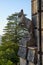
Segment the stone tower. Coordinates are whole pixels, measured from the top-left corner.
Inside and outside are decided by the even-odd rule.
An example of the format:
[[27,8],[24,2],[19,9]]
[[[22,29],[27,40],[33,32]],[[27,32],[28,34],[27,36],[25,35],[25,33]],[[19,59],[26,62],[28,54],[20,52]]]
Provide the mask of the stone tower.
[[34,31],[35,35],[34,33],[35,36],[36,44],[40,43],[39,42],[39,30],[38,32],[39,24],[38,13],[38,0],[32,0],[32,4],[31,2],[32,6],[32,21],[34,25]]
[[[38,1],[40,0],[30,0],[32,1],[31,5],[32,3],[32,19],[34,26],[35,38],[37,40],[36,44],[38,45],[38,51],[39,49],[39,2]],[[43,51],[43,0],[41,0],[41,29],[42,35],[41,33],[42,36],[42,40],[41,38],[42,44],[42,53]]]
[[[31,2],[32,6],[32,19],[35,27],[39,28],[39,21],[38,23],[39,19],[38,21],[39,13],[39,2],[38,1],[40,0],[32,0],[32,4]],[[43,29],[43,0],[41,0],[41,21],[42,25],[41,23]]]

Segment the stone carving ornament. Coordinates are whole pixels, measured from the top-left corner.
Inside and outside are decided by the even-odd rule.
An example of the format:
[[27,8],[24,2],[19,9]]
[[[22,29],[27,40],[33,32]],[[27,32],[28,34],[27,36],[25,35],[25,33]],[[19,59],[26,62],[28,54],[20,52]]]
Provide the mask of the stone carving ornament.
[[23,10],[21,10],[21,11],[18,16],[18,17],[20,20],[19,26],[23,29],[24,33],[24,34],[20,41],[19,40],[20,45],[21,45],[28,46],[26,45],[31,46],[35,46],[35,41],[33,33],[33,26],[32,21],[25,17],[25,13],[24,15]]
[[[19,49],[18,54],[20,57],[25,59],[26,57],[26,49],[27,51],[26,46],[27,48],[30,47],[34,47],[35,45],[34,33],[33,35],[34,31],[33,30],[34,28],[32,22],[32,21],[25,17],[25,13],[24,15],[23,11],[22,9],[18,16],[20,23],[19,21],[19,26],[23,29],[20,31],[23,31],[24,35],[23,33],[23,37],[19,40]],[[31,53],[31,50],[28,50],[28,59],[27,57],[28,61],[30,57],[33,58],[32,61],[34,60],[34,56],[33,50]],[[33,54],[33,55],[29,55],[29,54]],[[30,60],[31,62],[31,59]]]

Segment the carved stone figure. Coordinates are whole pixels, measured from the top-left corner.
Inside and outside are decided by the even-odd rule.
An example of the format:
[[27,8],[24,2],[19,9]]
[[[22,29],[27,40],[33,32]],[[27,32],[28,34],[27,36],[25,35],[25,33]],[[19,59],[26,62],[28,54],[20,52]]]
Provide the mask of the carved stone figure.
[[19,41],[20,43],[20,45],[28,46],[26,45],[31,46],[35,46],[35,41],[33,33],[33,25],[31,20],[25,17],[25,13],[24,15],[23,10],[21,10],[21,11],[18,16],[18,17],[20,20],[19,26],[23,29],[24,29],[25,33],[24,31],[24,35],[23,38]]
[[[31,50],[31,46],[32,47],[34,48],[36,45],[35,41],[36,42],[35,40],[34,29],[32,21],[26,17],[25,18],[25,13],[24,15],[23,10],[20,10],[22,11],[18,14],[19,22],[19,26],[23,29],[20,31],[23,31],[23,34],[20,34],[24,36],[19,40],[19,49],[18,53],[19,57],[26,60],[26,59],[31,62],[35,63],[38,61],[35,62],[34,59],[36,59],[36,57],[37,53],[35,56],[36,51],[35,53],[35,50]],[[28,53],[27,51],[28,48]],[[30,46],[30,50],[29,48]]]

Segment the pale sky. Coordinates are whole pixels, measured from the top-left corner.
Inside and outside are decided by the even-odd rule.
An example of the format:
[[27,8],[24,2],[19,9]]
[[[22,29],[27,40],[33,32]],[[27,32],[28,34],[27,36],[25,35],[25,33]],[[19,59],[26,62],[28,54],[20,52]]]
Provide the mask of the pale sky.
[[18,12],[22,9],[23,9],[25,14],[27,14],[27,17],[31,19],[31,0],[0,0],[0,35],[2,35],[4,33],[3,30],[6,24],[7,24],[7,20],[5,19],[9,16],[8,15],[14,14],[12,13]]

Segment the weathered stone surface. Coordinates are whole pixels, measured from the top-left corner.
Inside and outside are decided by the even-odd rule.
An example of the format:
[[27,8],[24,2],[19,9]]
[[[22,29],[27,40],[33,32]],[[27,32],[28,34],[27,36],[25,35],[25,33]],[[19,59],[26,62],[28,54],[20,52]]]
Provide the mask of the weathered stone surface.
[[[35,42],[35,40],[33,34],[33,25],[31,21],[22,14],[22,16],[21,14],[19,18],[21,19],[21,20],[19,24],[21,27],[21,28],[26,29],[28,29],[24,31],[24,35],[23,36],[19,41],[19,45],[21,45],[19,48],[18,54],[20,58],[21,56],[21,58],[26,60],[26,47],[30,47],[28,46],[32,47],[36,45]],[[27,57],[28,61],[33,62],[34,62],[34,54],[36,53],[32,52],[34,51],[28,50],[28,56]]]
[[42,33],[42,40],[41,38],[42,42],[42,53],[43,51],[43,30]]
[[36,27],[39,28],[39,18],[38,20],[39,14],[35,14],[37,15],[32,16],[32,20],[35,28]]
[[19,47],[19,49],[18,53],[19,57],[24,58],[25,60],[26,56],[26,48],[22,47]]
[[41,0],[41,10],[43,10],[43,0]]
[[[23,17],[19,25],[22,27],[20,28],[26,29],[28,30],[24,30],[24,34],[22,38],[20,39],[22,40],[19,40],[20,45],[27,46],[27,45],[30,46],[35,46],[35,40],[33,36],[33,26],[32,22],[28,19],[24,17]],[[23,21],[23,19],[24,19],[24,20]]]
[[41,12],[41,26],[43,29],[43,12]]
[[38,5],[37,1],[39,0],[32,0],[32,14],[33,14],[37,13]]
[[30,42],[33,43],[29,40],[31,40],[31,35],[29,34],[26,35],[25,33],[25,36],[19,41],[19,45],[21,45],[25,47],[26,47],[28,43],[28,47],[30,43],[31,46]]
[[[20,65],[26,65],[26,59],[20,58]],[[28,65],[34,65],[34,63],[30,62],[29,61]]]
[[26,59],[20,58],[20,65],[26,65]]
[[27,60],[34,63],[34,62],[35,50],[33,50],[29,49],[28,52]]
[[23,37],[19,42],[19,45],[25,46],[26,48],[26,41]]

